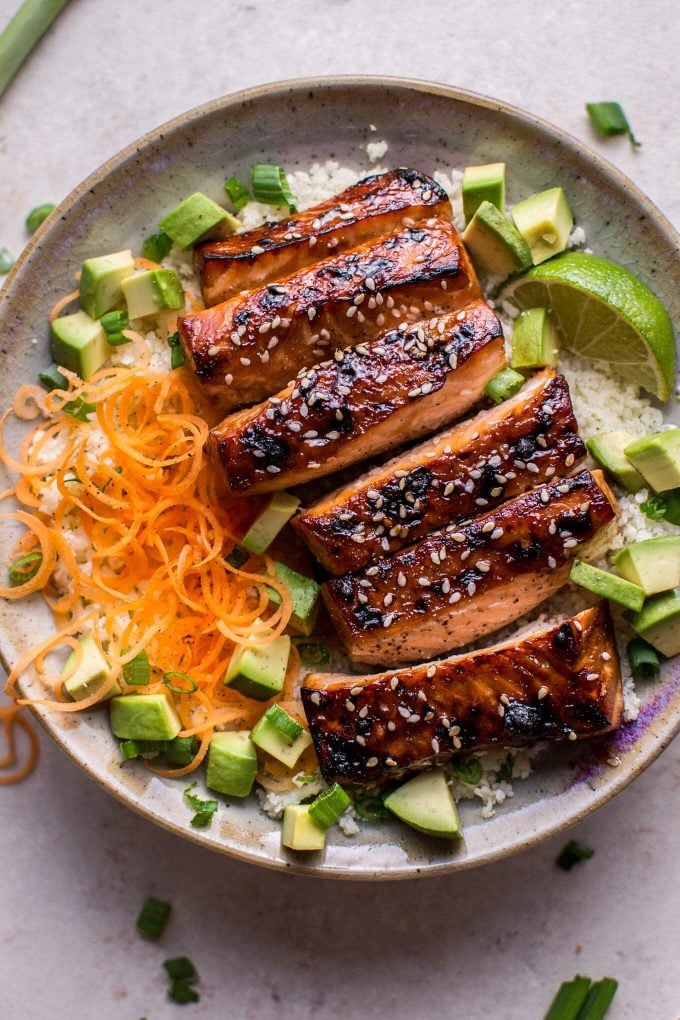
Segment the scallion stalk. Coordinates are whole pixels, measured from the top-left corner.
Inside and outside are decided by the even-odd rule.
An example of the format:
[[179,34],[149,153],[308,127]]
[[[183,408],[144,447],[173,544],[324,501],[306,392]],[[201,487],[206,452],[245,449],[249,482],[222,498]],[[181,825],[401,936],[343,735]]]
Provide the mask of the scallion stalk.
[[234,546],[230,554],[227,555],[226,560],[230,565],[237,569],[241,568],[249,558],[250,554],[238,546]]
[[618,988],[618,982],[614,979],[606,977],[592,984],[585,1001],[578,1015],[577,1020],[602,1020],[605,1016]]
[[59,389],[68,390],[68,381],[59,370],[57,365],[54,363],[46,369],[39,373],[38,378],[41,384],[46,390],[51,391],[55,389]]
[[164,961],[163,965],[169,977],[173,979],[184,981],[189,984],[195,983],[199,977],[198,973],[192,961],[186,956],[172,958]]
[[642,638],[637,637],[628,642],[627,653],[632,674],[635,679],[656,679],[660,674],[660,662],[659,657],[654,647]]
[[172,908],[169,902],[160,900],[150,895],[145,901],[136,921],[137,932],[150,939],[157,939],[161,936],[170,916]]
[[186,358],[181,343],[179,333],[177,332],[167,337],[167,342],[171,352],[171,369],[176,369],[183,366],[186,362]]
[[96,411],[96,405],[92,403],[87,402],[82,396],[78,396],[75,400],[67,402],[62,406],[63,412],[70,415],[78,420],[85,422],[89,421],[89,416]]
[[466,759],[453,761],[452,769],[456,778],[467,785],[476,786],[480,781],[483,775],[483,767],[479,758],[473,756]]
[[591,979],[583,976],[577,976],[571,981],[562,983],[548,1011],[545,1015],[544,1020],[578,1020],[579,1012],[585,1001],[591,985]]
[[124,759],[128,760],[137,758],[140,754],[140,747],[137,741],[133,740],[125,740],[120,743],[120,750]]
[[12,563],[9,569],[9,583],[10,587],[17,587],[31,580],[38,573],[43,561],[43,554],[39,551],[34,551],[20,557]]
[[[147,685],[150,681],[151,671],[148,656],[146,650],[141,650],[133,659],[123,665],[123,678],[126,683],[132,686],[142,686]],[[128,650],[124,649],[124,654]]]
[[125,336],[122,331],[129,328],[129,321],[127,312],[124,310],[115,310],[106,313],[100,317],[100,323],[106,334],[109,345],[114,346],[119,346],[131,342],[129,337]]
[[165,232],[161,232],[151,235],[145,239],[142,245],[143,255],[150,260],[159,263],[168,255],[172,247],[172,240]]
[[168,993],[169,998],[173,1001],[179,1004],[186,1004],[199,1001],[200,997],[198,992],[185,981],[177,979],[173,979],[171,983]]
[[290,213],[297,212],[296,201],[289,187],[284,168],[279,166],[267,164],[257,164],[252,167],[252,188],[255,199],[263,203],[278,206],[287,206]]
[[567,843],[555,860],[556,865],[565,871],[569,871],[577,864],[582,861],[592,858],[595,851],[586,845],[573,840]]
[[272,704],[264,714],[264,718],[279,732],[289,740],[296,740],[302,732],[303,728],[299,723],[277,704]]
[[635,137],[625,114],[619,102],[608,101],[608,102],[586,103],[586,111],[595,130],[600,136],[609,137],[623,134],[627,134],[633,146],[637,147],[641,144]]
[[350,798],[343,788],[336,783],[317,797],[309,806],[309,815],[318,826],[325,830],[336,822],[351,804]]
[[0,96],[4,93],[17,72],[36,45],[69,0],[25,0],[22,5],[0,36]]
[[46,203],[32,209],[26,219],[25,224],[28,231],[32,234],[38,229],[56,207],[53,203]]
[[304,642],[297,645],[296,649],[300,657],[302,664],[306,666],[322,666],[330,663],[330,654],[328,648],[323,644],[316,642]]
[[356,792],[353,797],[353,804],[355,812],[360,817],[367,820],[378,820],[388,818],[392,815],[385,806],[381,797],[377,794],[369,794],[362,792]]
[[198,750],[199,742],[196,736],[188,737],[176,737],[171,740],[166,742],[163,751],[168,763],[183,767],[191,763]]
[[225,180],[224,188],[233,204],[237,213],[250,201],[250,194],[244,185],[237,177],[233,176]]

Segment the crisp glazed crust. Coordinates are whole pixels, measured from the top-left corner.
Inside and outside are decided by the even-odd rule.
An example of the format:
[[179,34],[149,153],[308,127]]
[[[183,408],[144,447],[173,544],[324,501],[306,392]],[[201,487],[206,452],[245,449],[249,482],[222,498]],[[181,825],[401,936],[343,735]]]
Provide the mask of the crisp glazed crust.
[[515,397],[432,438],[330,494],[294,518],[293,526],[329,573],[342,574],[360,569],[378,558],[397,552],[434,530],[493,507],[537,485],[541,481],[568,473],[585,457],[585,446],[579,437],[566,379],[550,371],[536,375]]
[[219,241],[203,243],[195,249],[195,268],[200,280],[205,304],[210,306],[228,299],[240,291],[259,286],[303,269],[324,258],[334,255],[398,228],[437,215],[452,218],[451,204],[446,193],[435,181],[414,169],[400,168],[365,178],[334,197],[277,222],[269,222],[253,230]]
[[[334,471],[403,443],[406,437],[415,439],[463,413],[483,397],[485,385],[505,363],[501,324],[489,306],[480,300],[457,312],[386,332],[371,342],[336,352],[333,359],[302,371],[291,386],[256,407],[233,414],[210,432],[206,449],[234,495],[256,493],[287,487]],[[350,533],[342,523],[335,533],[335,540]]]
[[457,755],[493,746],[514,747],[542,740],[578,739],[604,733],[620,725],[623,702],[620,665],[609,607],[605,601],[560,625],[515,642],[401,670],[362,677],[307,674],[301,696],[323,776],[330,783],[369,783],[398,778],[411,770],[444,763]]
[[371,339],[386,325],[406,322],[460,308],[482,295],[472,265],[452,223],[437,217],[413,227],[405,227],[266,286],[240,294],[219,305],[179,320],[178,327],[183,347],[200,381],[225,410],[260,400],[286,386],[301,368],[312,365],[338,347],[352,346]]

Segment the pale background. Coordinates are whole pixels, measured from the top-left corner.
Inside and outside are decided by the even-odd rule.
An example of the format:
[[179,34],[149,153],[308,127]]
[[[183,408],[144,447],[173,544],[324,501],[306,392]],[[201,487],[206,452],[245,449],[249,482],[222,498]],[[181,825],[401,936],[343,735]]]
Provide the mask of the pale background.
[[[41,768],[25,785],[0,791],[0,1016],[5,1020],[159,1020],[176,1017],[179,1007],[166,1002],[161,963],[166,956],[188,953],[201,971],[201,1003],[187,1008],[189,1017],[269,1020],[351,1018],[403,1020],[540,1020],[556,986],[576,973],[617,976],[622,984],[610,1020],[676,1020],[680,1016],[678,814],[680,806],[680,746],[672,747],[629,789],[572,833],[597,849],[593,859],[567,875],[553,867],[563,836],[509,861],[456,876],[394,884],[347,884],[269,873],[198,850],[135,816],[102,792],[44,738]],[[673,221],[680,226],[680,135],[678,128],[680,18],[675,0],[570,0],[570,4],[491,2],[416,3],[393,0],[254,0],[250,3],[122,0],[73,0],[0,103],[0,243],[18,253],[25,242],[23,218],[35,204],[59,200],[99,163],[155,125],[197,104],[243,87],[298,75],[357,72],[411,75],[462,86],[521,105],[594,145],[634,179]],[[583,111],[584,100],[619,99],[644,145],[635,153],[624,138],[602,143],[593,138]],[[135,913],[149,892],[173,900],[174,916],[160,947],[135,936]],[[0,0],[0,26],[6,22],[19,0]]]

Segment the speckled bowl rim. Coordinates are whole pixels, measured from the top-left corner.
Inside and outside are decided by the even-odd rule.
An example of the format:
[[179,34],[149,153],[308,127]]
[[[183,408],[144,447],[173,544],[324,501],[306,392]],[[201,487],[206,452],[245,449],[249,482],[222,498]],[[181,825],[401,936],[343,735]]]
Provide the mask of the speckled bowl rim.
[[[547,121],[516,106],[470,91],[422,79],[377,75],[340,75],[288,79],[246,89],[215,99],[183,113],[148,132],[99,166],[56,207],[46,224],[63,215],[84,193],[103,183],[110,172],[136,153],[190,122],[217,112],[226,113],[243,104],[279,95],[351,87],[387,87],[420,92],[501,113],[530,128],[538,130],[566,148],[633,196],[667,240],[671,250],[680,250],[680,234],[643,191],[615,166],[577,138]],[[288,871],[308,876],[352,880],[394,880],[437,875],[476,867],[494,862],[534,846],[564,831],[587,817],[623,790],[660,755],[680,729],[680,713],[666,725],[662,735],[646,745],[644,753],[605,785],[593,791],[588,801],[567,817],[560,817],[510,846],[503,846],[483,852],[474,858],[454,857],[449,860],[380,874],[367,869],[363,872],[323,865],[313,867],[294,861],[267,860],[226,844],[209,842],[199,833],[185,828],[150,809],[141,807],[130,793],[114,788],[88,763],[79,759],[66,738],[40,709],[30,706],[33,715],[61,750],[99,786],[138,814],[186,840],[236,859],[284,873]],[[18,272],[41,242],[44,227],[40,227],[17,260],[0,292],[0,298],[9,291]],[[656,697],[649,707],[652,717],[657,714]],[[8,671],[9,665],[0,649],[0,661]]]

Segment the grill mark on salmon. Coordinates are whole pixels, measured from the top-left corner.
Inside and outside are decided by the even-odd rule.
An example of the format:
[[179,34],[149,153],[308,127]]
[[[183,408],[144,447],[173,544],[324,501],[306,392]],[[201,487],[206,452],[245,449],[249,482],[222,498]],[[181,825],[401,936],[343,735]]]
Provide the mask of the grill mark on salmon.
[[301,368],[313,365],[338,347],[351,346],[372,339],[380,329],[460,308],[481,296],[474,270],[452,223],[439,217],[414,227],[403,228],[267,286],[239,294],[228,301],[177,321],[183,348],[205,390],[217,398],[225,411],[261,400],[285,387]]
[[516,747],[542,740],[580,739],[605,733],[621,725],[623,701],[620,666],[611,615],[606,601],[562,623],[519,640],[435,662],[364,677],[315,673],[307,674],[300,693],[323,776],[330,783],[373,783],[398,778],[410,771],[448,762],[457,755],[490,747]]
[[409,225],[434,216],[453,217],[447,193],[432,179],[412,168],[400,168],[363,179],[332,198],[278,222],[269,222],[253,230],[222,240],[203,243],[195,249],[194,262],[206,306],[210,306],[228,299],[240,291],[254,288],[299,271],[326,257],[334,255],[398,228],[407,221]]
[[221,472],[232,495],[245,495],[283,488],[324,475],[403,443],[405,437],[416,439],[466,412],[484,396],[484,386],[505,364],[502,326],[490,307],[480,300],[460,311],[383,334],[374,341],[336,352],[334,359],[301,372],[293,384],[260,405],[232,415],[210,432],[206,451]]
[[[568,472],[585,457],[586,449],[580,438],[565,378],[547,370],[533,377],[516,396],[468,421],[459,424],[356,479],[295,516],[293,526],[325,569],[337,575],[361,569],[375,559],[394,553],[448,523],[487,510],[535,486],[539,482]],[[352,536],[361,536],[363,542],[352,541]]]
[[463,646],[522,616],[567,583],[572,558],[596,559],[608,545],[618,505],[600,473],[584,471],[572,477],[545,484],[465,523],[448,525],[444,531],[432,533],[416,545],[392,557],[380,560],[366,569],[325,583],[322,591],[329,614],[352,660],[394,666],[441,654]]

